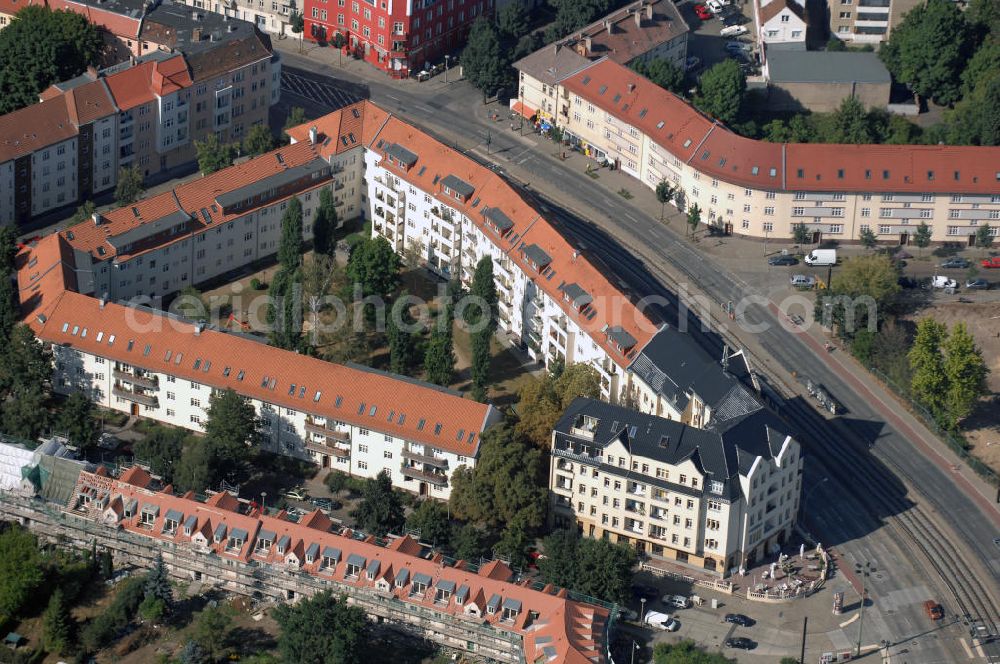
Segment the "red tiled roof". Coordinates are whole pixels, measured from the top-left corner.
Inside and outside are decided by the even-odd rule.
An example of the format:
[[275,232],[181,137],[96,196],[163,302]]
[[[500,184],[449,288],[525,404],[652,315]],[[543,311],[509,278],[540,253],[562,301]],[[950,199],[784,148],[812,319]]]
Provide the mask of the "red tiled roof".
[[[525,585],[507,582],[511,575],[497,576],[498,570],[507,568],[501,563],[489,563],[477,573],[463,562],[451,567],[415,554],[423,548],[405,535],[386,547],[377,545],[372,537],[361,540],[331,530],[329,521],[296,523],[280,518],[260,515],[259,511],[197,501],[147,489],[145,485],[134,486],[124,481],[101,478],[83,471],[79,482],[100,492],[107,491],[112,501],[137,502],[135,515],[121,519],[122,511],[110,509],[122,529],[138,535],[176,544],[192,542],[200,533],[206,556],[211,552],[223,558],[283,568],[290,567],[319,578],[355,587],[376,590],[396,599],[441,613],[459,616],[468,615],[472,605],[480,612],[476,622],[484,622],[498,630],[522,635],[526,660],[578,664],[600,664],[607,662],[604,635],[609,612],[604,608],[567,599],[565,592],[539,591]],[[226,550],[226,542],[214,543],[214,532],[221,524],[226,527],[226,538],[237,528],[248,533],[238,550]],[[358,576],[347,577],[347,559],[355,555],[365,561]],[[514,620],[503,621],[502,605],[509,600],[520,606]],[[176,511],[181,517],[174,532],[164,532],[167,511]],[[423,595],[414,595],[414,577],[419,574],[430,578]],[[451,583],[451,595],[446,601],[436,601],[438,582]],[[141,516],[144,506],[159,509],[152,524],[142,525]],[[264,531],[273,536],[266,551],[256,550],[256,542]],[[328,547],[340,553],[334,565],[329,565],[322,555]],[[458,589],[468,589],[468,600],[460,606],[455,599]],[[486,606],[494,598],[502,604],[494,614],[487,613]],[[194,516],[192,535],[186,535],[184,526]],[[378,562],[377,570],[370,579],[367,572],[372,562]],[[408,579],[397,587],[396,580],[405,569]],[[312,548],[316,559],[306,563],[305,553]],[[278,553],[278,542],[288,545],[284,552]]]
[[681,99],[627,68],[609,60],[601,60],[565,80],[562,85],[609,113],[641,130],[656,143],[706,176],[761,190],[984,194],[1000,192],[1000,147],[895,145],[778,144],[744,138],[706,117]]
[[476,456],[481,431],[495,418],[493,408],[443,389],[379,372],[340,365],[277,348],[247,337],[209,329],[199,330],[195,324],[171,318],[165,314],[109,303],[102,306],[98,299],[66,290],[49,310],[46,321],[28,320],[39,338],[126,363],[153,372],[162,372],[220,389],[231,388],[248,397],[415,441],[464,456]]
[[0,163],[33,153],[35,151],[71,138],[78,133],[70,118],[66,103],[61,99],[50,99],[40,103],[0,116]]
[[28,6],[39,5],[43,5],[45,4],[44,0],[0,0],[0,14],[13,15],[22,9]]
[[104,80],[98,80],[69,90],[64,93],[64,98],[71,121],[78,127],[111,115],[117,112],[114,102]]
[[311,128],[317,129],[317,149],[320,155],[326,159],[369,143],[390,115],[374,104],[358,102],[301,125],[288,129],[286,132],[294,142],[308,142]]
[[90,23],[104,27],[115,36],[124,37],[130,39],[136,39],[142,21],[138,17],[134,18],[98,7],[79,0],[44,0],[46,4],[53,10],[61,10],[73,12],[85,16]]
[[[672,0],[641,0],[618,9],[565,39],[563,43],[576,40],[572,47],[588,57],[607,57],[619,63],[626,64],[667,42],[689,31],[689,27]],[[586,49],[586,40],[590,37],[590,50]],[[637,25],[636,13],[642,18]],[[652,12],[652,21],[648,16]]]
[[73,252],[68,242],[58,234],[52,234],[44,237],[34,244],[20,251],[15,258],[15,266],[22,317],[27,319],[46,314],[66,289],[76,289]]
[[119,109],[124,111],[153,100],[158,96],[163,96],[193,84],[183,56],[179,55],[162,61],[149,60],[107,77],[106,82]]

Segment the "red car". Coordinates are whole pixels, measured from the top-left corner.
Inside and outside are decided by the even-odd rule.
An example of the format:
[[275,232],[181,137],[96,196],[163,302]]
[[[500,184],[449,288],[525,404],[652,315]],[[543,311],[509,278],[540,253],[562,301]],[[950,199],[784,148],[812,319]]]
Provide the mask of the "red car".
[[712,19],[713,15],[709,9],[703,4],[694,4],[694,10],[698,18],[702,20],[707,20]]
[[992,257],[986,258],[981,261],[981,266],[984,268],[1000,268],[1000,256],[994,256]]

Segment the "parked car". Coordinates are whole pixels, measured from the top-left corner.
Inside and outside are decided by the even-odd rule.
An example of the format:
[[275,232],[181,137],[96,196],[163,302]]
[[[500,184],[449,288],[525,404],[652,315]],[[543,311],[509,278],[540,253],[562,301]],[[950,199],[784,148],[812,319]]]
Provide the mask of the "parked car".
[[647,611],[643,619],[644,623],[647,624],[654,629],[666,631],[678,631],[679,623],[668,614],[655,611]]
[[744,614],[726,614],[724,618],[725,622],[745,627],[751,627],[756,622]]
[[662,602],[667,605],[682,609],[690,607],[691,602],[688,597],[681,595],[666,595],[662,597]]
[[807,254],[803,259],[807,264],[820,267],[832,266],[838,264],[836,249],[814,249]]
[[932,288],[939,289],[952,289],[957,288],[958,284],[956,280],[949,278],[945,276],[935,275],[931,281]]
[[713,16],[710,10],[703,4],[694,4],[694,10],[696,15],[699,19],[703,21],[710,20]]
[[777,255],[768,259],[768,264],[772,266],[790,266],[798,264],[798,259],[789,255]]
[[728,41],[724,46],[726,51],[731,54],[742,54],[752,50],[752,44],[736,41]]
[[740,649],[749,651],[754,649],[757,645],[755,642],[748,638],[743,637],[727,638],[724,645],[728,648]]
[[986,258],[982,259],[981,266],[988,269],[996,268],[1000,268],[1000,256],[993,256]]
[[685,71],[693,71],[699,67],[701,62],[700,58],[696,56],[688,56],[685,62]]
[[943,609],[940,604],[933,600],[928,600],[924,602],[925,612],[931,620],[941,620],[944,616]]
[[816,283],[816,277],[809,275],[795,274],[790,279],[790,285],[797,288],[804,288],[806,289],[815,287]]
[[744,26],[740,25],[732,25],[724,28],[720,32],[720,36],[725,37],[736,37],[747,33],[748,29]]
[[323,511],[330,511],[342,508],[342,504],[338,501],[327,498],[312,498],[309,503]]
[[620,619],[629,622],[636,622],[639,618],[638,613],[634,610],[624,607],[619,607],[619,615]]
[[951,269],[966,269],[970,266],[970,262],[966,259],[961,257],[955,257],[947,260],[940,264],[940,268]]
[[903,259],[911,259],[914,257],[910,253],[905,250],[901,250],[894,253],[894,258],[902,260]]
[[304,487],[297,487],[288,491],[284,494],[286,498],[299,501],[306,501],[309,497]]
[[920,284],[918,280],[914,278],[905,276],[902,276],[898,278],[897,282],[900,287],[904,289],[913,289],[917,288]]
[[706,0],[705,4],[710,11],[717,15],[721,12],[723,8],[723,4],[718,0]]
[[745,18],[740,13],[728,13],[721,18],[724,27],[739,26],[746,22]]
[[980,290],[988,290],[990,287],[990,282],[983,278],[979,278],[975,279],[971,279],[966,281],[965,288],[969,289]]

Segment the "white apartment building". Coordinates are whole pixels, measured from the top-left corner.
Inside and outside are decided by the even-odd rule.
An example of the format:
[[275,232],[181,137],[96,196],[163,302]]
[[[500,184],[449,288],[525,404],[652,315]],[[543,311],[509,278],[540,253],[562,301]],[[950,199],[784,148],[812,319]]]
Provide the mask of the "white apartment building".
[[195,8],[213,12],[231,18],[241,19],[253,24],[262,31],[281,36],[293,36],[291,29],[291,15],[296,9],[296,0],[224,0],[220,2],[209,0],[183,0],[183,4]]
[[754,5],[755,18],[758,26],[757,34],[760,52],[766,52],[765,47],[786,49],[805,50],[807,25],[805,20],[806,12],[804,5],[796,0],[755,0]]
[[565,99],[570,112],[557,118],[568,139],[600,161],[612,161],[653,189],[663,179],[679,187],[681,193],[675,202],[682,210],[697,202],[704,221],[724,231],[747,236],[791,241],[795,224],[805,224],[815,243],[827,239],[855,242],[863,229],[871,229],[883,243],[908,244],[922,221],[931,228],[933,242],[973,243],[978,226],[988,222],[996,235],[1000,222],[1000,147],[970,146],[781,144],[745,139],[695,110],[681,99],[617,63],[605,58],[562,80],[557,94]]
[[865,44],[877,45],[888,38],[893,28],[898,25],[907,12],[919,4],[918,0],[844,0],[828,0],[827,4],[830,21],[830,33],[840,40],[858,45]]
[[482,431],[501,417],[497,410],[441,388],[371,370],[337,365],[266,345],[257,338],[224,332],[177,319],[158,311],[113,303],[65,290],[48,312],[29,321],[41,341],[51,347],[54,358],[53,390],[64,395],[80,390],[104,407],[202,433],[212,393],[229,387],[248,398],[260,418],[261,446],[270,451],[309,460],[320,466],[367,479],[387,470],[395,486],[422,495],[445,500],[450,494],[450,475],[458,466],[474,467]]
[[727,576],[773,555],[774,548],[788,541],[798,513],[801,492],[802,464],[800,444],[781,431],[781,421],[759,407],[704,430],[590,399],[578,398],[569,406],[553,431],[550,473],[551,519],[556,527],[575,527],[585,536],[632,544],[639,552]]

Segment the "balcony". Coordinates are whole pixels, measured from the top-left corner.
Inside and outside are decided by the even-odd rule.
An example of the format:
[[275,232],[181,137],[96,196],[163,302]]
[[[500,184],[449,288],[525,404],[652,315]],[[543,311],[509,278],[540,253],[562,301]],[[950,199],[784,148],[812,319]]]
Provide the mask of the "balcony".
[[423,481],[427,481],[438,486],[447,486],[448,480],[447,476],[442,473],[438,473],[431,471],[423,470],[417,467],[405,465],[401,466],[401,472],[404,477]]
[[158,407],[158,400],[156,396],[147,395],[131,390],[120,384],[115,384],[112,389],[112,394],[117,397],[136,403],[152,407]]
[[312,418],[307,417],[305,423],[305,429],[307,433],[314,433],[326,436],[329,439],[343,442],[350,443],[351,439],[349,432],[336,430],[328,425],[322,425]]
[[127,372],[116,368],[112,373],[114,378],[146,389],[158,389],[158,378],[143,376]]
[[645,515],[645,505],[631,501],[626,501],[625,507],[626,511],[637,514]]
[[436,457],[432,455],[421,454],[408,449],[403,449],[402,454],[403,458],[421,463],[432,465],[439,468],[447,469],[448,465],[448,459],[441,457]]
[[350,458],[351,454],[350,448],[347,448],[331,444],[328,442],[315,441],[307,438],[305,446],[309,450],[326,455],[332,455],[341,458]]

